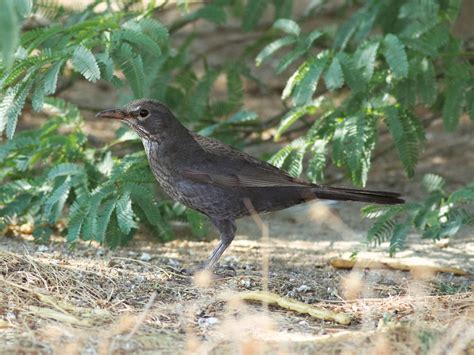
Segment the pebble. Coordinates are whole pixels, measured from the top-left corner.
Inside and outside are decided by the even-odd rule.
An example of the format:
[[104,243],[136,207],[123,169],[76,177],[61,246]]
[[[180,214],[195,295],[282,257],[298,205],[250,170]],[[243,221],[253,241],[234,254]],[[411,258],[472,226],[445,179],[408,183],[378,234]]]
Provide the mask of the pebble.
[[202,317],[198,318],[198,325],[201,327],[210,327],[220,322],[219,321],[217,318],[213,317]]
[[248,289],[251,287],[251,283],[249,279],[242,279],[240,282],[241,286],[242,286]]
[[304,284],[302,285],[297,288],[297,292],[306,292],[312,290],[310,289],[312,288],[307,285]]
[[38,252],[45,252],[49,250],[49,248],[45,245],[39,245],[37,249]]
[[308,327],[308,325],[309,325],[307,321],[303,320],[298,323],[299,325],[304,327]]
[[180,264],[177,260],[173,259],[169,259],[168,261],[168,265],[172,267],[177,268],[181,265]]
[[144,252],[140,257],[140,260],[143,261],[150,261],[152,257],[151,256],[149,253]]

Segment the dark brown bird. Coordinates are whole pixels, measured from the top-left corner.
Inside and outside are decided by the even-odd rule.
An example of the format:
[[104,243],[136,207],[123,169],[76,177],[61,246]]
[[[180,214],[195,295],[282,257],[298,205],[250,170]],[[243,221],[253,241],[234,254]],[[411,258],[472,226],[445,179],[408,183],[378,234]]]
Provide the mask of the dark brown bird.
[[[259,213],[279,210],[314,199],[346,200],[368,202],[382,204],[397,204],[405,202],[398,193],[325,186],[310,183],[292,176],[266,162],[257,159],[217,140],[202,136],[190,131],[181,124],[166,106],[154,100],[144,99],[130,102],[124,108],[103,111],[97,114],[98,117],[122,120],[138,133],[143,143],[151,170],[165,192],[173,199],[208,216],[220,233],[220,242],[207,261],[206,268],[213,268],[234,238],[236,227],[234,221],[239,218],[255,212]],[[253,211],[249,210],[248,205],[252,206]]]

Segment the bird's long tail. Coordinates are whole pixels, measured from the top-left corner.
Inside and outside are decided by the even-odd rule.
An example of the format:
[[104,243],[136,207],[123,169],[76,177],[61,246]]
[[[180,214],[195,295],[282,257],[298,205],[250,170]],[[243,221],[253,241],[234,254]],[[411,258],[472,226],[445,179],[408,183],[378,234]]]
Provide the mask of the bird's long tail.
[[312,189],[312,191],[318,198],[325,199],[336,200],[355,201],[368,202],[380,204],[400,204],[405,202],[399,193],[371,190],[355,189],[340,187],[319,186]]

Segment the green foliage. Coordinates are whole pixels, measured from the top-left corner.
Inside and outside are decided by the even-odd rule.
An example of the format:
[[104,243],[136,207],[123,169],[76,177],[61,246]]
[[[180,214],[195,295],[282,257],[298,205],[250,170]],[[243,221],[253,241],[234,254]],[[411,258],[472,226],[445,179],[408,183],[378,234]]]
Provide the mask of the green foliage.
[[[35,229],[41,230],[40,237],[43,242],[56,230],[59,222],[65,219],[69,220],[67,228],[64,232],[69,242],[74,242],[80,237],[86,240],[94,240],[114,247],[129,240],[138,227],[139,223],[147,225],[162,240],[169,240],[173,235],[168,221],[169,217],[188,220],[188,215],[183,211],[179,214],[170,212],[166,202],[160,201],[156,202],[155,180],[150,171],[143,152],[131,154],[122,159],[112,158],[110,151],[99,151],[88,147],[87,139],[82,130],[83,122],[76,107],[55,99],[46,99],[45,104],[46,111],[53,113],[47,123],[38,129],[20,132],[12,139],[0,147],[0,155],[1,179],[5,182],[0,189],[0,219],[15,216],[33,219]],[[192,228],[203,229],[203,222],[197,216],[190,221],[197,224]],[[68,133],[60,133],[59,128],[66,128]],[[42,164],[48,160],[55,164]]]
[[[315,134],[333,148],[325,150],[325,154],[331,154],[336,165],[345,168],[353,183],[364,186],[367,180],[371,153],[375,147],[378,126],[386,125],[391,135],[407,175],[412,177],[424,140],[424,128],[415,112],[416,105],[423,105],[442,115],[446,129],[451,131],[455,129],[464,110],[471,110],[472,105],[466,96],[473,97],[473,68],[462,56],[463,49],[452,35],[449,27],[461,3],[454,1],[391,0],[382,2],[369,0],[339,28],[335,36],[328,30],[317,28],[303,35],[296,22],[289,19],[278,19],[272,27],[285,33],[284,37],[274,39],[256,56],[257,65],[278,55],[277,50],[286,46],[293,46],[292,50],[276,59],[275,72],[281,73],[303,57],[299,66],[289,78],[282,94],[282,99],[291,98],[292,108],[282,116],[281,124],[274,138],[279,139],[287,124],[291,124],[302,116],[314,124],[306,136],[307,145],[311,145]],[[349,89],[349,94],[341,104],[331,104],[332,96],[323,90],[316,90],[322,76],[327,90],[336,92]],[[302,107],[312,100],[315,94],[323,97],[326,103],[325,108],[306,113]],[[332,47],[322,50],[315,47],[313,40],[319,37],[332,40]],[[357,125],[353,124],[354,117],[367,117]],[[308,165],[308,176],[314,179],[314,174]],[[367,129],[362,129],[364,121],[370,121]],[[443,71],[446,76],[437,78]]]
[[389,251],[391,255],[404,248],[408,233],[413,230],[420,234],[425,238],[435,240],[454,235],[463,225],[474,225],[474,217],[471,212],[474,205],[474,185],[473,183],[448,194],[444,189],[445,182],[443,178],[434,174],[426,174],[423,179],[422,185],[428,194],[426,198],[419,202],[393,206],[368,206],[362,209],[362,214],[368,218],[376,219],[367,236],[367,243],[378,245],[383,242],[389,241]]
[[0,3],[0,56],[5,67],[9,69],[12,66],[16,49],[18,45],[20,36],[21,22],[30,15],[32,8],[32,0],[2,0]]
[[390,33],[385,36],[383,43],[384,47],[383,53],[389,66],[391,70],[397,79],[405,78],[408,74],[408,64],[407,55],[403,44],[398,37]]
[[418,159],[418,154],[420,150],[420,144],[424,139],[423,131],[417,132],[418,126],[417,118],[406,112],[400,112],[394,107],[386,107],[384,111],[385,115],[385,120],[391,135],[399,154],[400,159],[409,177],[414,176],[414,169]]

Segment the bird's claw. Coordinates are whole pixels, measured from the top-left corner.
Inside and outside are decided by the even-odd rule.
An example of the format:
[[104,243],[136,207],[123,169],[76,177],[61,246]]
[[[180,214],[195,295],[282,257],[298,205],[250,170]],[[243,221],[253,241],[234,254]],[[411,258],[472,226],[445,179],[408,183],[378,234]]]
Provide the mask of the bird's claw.
[[186,268],[181,268],[180,273],[185,276],[193,277],[203,272],[207,271],[213,276],[219,278],[234,277],[238,274],[235,268],[229,265],[224,265],[216,264],[213,268],[209,268],[204,264],[197,266],[193,266]]

